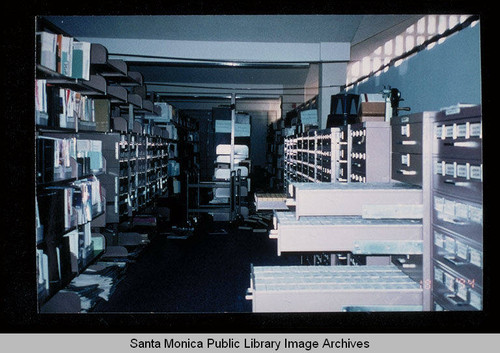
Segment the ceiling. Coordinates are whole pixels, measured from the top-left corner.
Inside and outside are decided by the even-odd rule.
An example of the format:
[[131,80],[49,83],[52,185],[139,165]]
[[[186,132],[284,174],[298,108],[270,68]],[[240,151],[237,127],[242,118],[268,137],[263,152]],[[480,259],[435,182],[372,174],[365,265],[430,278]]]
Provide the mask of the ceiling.
[[[142,39],[168,40],[205,41],[287,43],[349,42],[351,46],[351,61],[357,61],[374,50],[388,39],[392,38],[420,19],[422,15],[398,15],[220,15],[142,16],[44,16],[52,23],[75,38]],[[240,84],[304,86],[308,73],[308,67],[287,66],[227,67],[206,64],[194,65],[175,63],[129,62],[129,70],[139,71],[143,73],[145,82],[171,82],[191,84]]]

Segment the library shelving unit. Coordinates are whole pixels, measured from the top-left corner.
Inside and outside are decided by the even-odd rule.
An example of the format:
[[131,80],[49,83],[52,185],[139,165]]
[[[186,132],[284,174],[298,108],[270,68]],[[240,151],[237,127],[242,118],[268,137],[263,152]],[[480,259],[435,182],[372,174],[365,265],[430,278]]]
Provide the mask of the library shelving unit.
[[385,122],[365,122],[320,130],[313,130],[285,138],[285,183],[288,193],[290,185],[296,182],[328,182],[332,183],[339,182],[388,182],[390,178],[390,124]]
[[266,140],[267,140],[266,161],[266,169],[268,176],[269,183],[268,188],[273,191],[280,192],[283,188],[283,170],[281,166],[280,159],[284,152],[284,140],[283,136],[284,130],[284,123],[283,119],[280,119],[268,125]]
[[156,126],[154,119],[148,121],[143,117],[161,115],[161,108],[148,98],[141,73],[128,71],[125,61],[108,59],[107,49],[99,44],[80,42],[40,18],[37,22],[37,55],[35,84],[36,158],[36,237],[39,310],[43,312],[62,311],[78,311],[78,295],[66,289],[104,255],[109,247],[121,243],[116,237],[108,238],[97,232],[105,227],[114,227],[152,205],[154,199],[168,193],[167,187],[171,174],[169,170],[169,148],[175,140],[165,127]]
[[267,171],[270,175],[271,184],[270,189],[276,192],[282,192],[287,190],[289,182],[301,177],[297,173],[296,165],[297,153],[297,141],[295,137],[318,129],[317,100],[317,95],[309,100],[301,104],[292,110],[286,113],[285,117],[274,122],[268,126],[267,139]]

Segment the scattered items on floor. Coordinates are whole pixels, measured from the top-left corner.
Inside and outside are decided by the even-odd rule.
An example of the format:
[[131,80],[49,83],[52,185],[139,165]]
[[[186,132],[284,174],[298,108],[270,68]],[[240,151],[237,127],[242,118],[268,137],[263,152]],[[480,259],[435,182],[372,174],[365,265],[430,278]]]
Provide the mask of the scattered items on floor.
[[129,254],[127,249],[123,246],[108,246],[103,254],[102,253],[101,259],[104,259],[108,261],[127,261],[127,258]]
[[148,234],[143,234],[135,232],[119,232],[118,235],[118,245],[125,246],[136,246],[149,243],[149,239]]
[[247,231],[251,231],[254,233],[267,233],[270,227],[272,218],[272,213],[266,212],[259,212],[259,211],[254,214],[250,215],[245,219],[241,223],[238,228],[240,230]]
[[165,233],[161,233],[165,235],[166,235],[168,239],[187,239],[193,235],[194,233],[194,228],[192,227],[182,227],[172,226],[172,228],[171,232]]
[[151,215],[138,215],[133,218],[132,223],[133,226],[139,226],[156,227],[157,223],[157,218]]
[[217,229],[211,232],[208,232],[209,235],[225,235],[229,234],[226,229],[221,228],[219,229]]
[[108,300],[113,293],[118,283],[124,278],[126,266],[126,262],[99,262],[95,265],[90,266],[87,270],[72,280],[70,284],[64,290],[64,292],[73,292],[79,295],[81,303],[81,312],[90,312],[99,300]]

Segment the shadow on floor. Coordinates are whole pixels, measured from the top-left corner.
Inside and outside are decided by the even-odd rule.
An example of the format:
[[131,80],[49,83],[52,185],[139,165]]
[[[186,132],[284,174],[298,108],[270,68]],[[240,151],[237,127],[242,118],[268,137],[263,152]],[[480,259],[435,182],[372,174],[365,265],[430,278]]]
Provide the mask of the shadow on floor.
[[[251,312],[251,302],[244,298],[250,282],[250,265],[288,265],[299,264],[299,259],[295,256],[277,256],[276,241],[269,238],[267,233],[256,233],[250,230],[241,230],[223,223],[218,225],[212,224],[200,227],[194,236],[187,239],[167,239],[167,235],[160,230],[157,235],[140,255],[135,263],[129,265],[126,276],[119,284],[115,292],[108,302],[102,301],[96,305],[93,312],[121,312],[194,313]],[[210,234],[223,228],[228,234]]]

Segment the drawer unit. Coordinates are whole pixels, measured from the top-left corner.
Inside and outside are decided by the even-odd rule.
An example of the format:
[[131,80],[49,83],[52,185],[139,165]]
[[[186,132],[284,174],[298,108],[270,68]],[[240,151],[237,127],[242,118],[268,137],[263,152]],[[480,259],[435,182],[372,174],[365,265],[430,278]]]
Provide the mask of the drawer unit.
[[297,219],[303,216],[330,216],[363,215],[363,211],[372,208],[387,208],[391,206],[402,210],[406,205],[422,205],[423,201],[422,189],[418,186],[397,182],[389,183],[318,183],[314,184],[308,183],[293,183],[293,195],[296,207],[295,212]]
[[350,141],[350,125],[345,125],[340,127],[339,128],[339,141],[345,143],[351,142]]
[[[423,122],[410,122],[410,120],[406,120],[406,123],[401,123],[401,120],[398,120],[399,124],[392,123],[392,133],[393,151],[405,152],[414,153],[422,153],[423,129]],[[403,117],[395,117],[392,119],[399,118],[405,118]],[[418,117],[422,117],[420,114]]]
[[[294,182],[337,182],[339,173],[339,154],[342,154],[344,160],[348,160],[348,153],[349,147],[347,142],[340,143],[340,128],[330,128],[322,130],[312,130],[294,137],[289,137],[285,139],[285,166],[286,186]],[[347,177],[342,181],[347,181]],[[347,175],[347,172],[341,174]],[[341,145],[343,149],[340,151]]]
[[341,182],[349,182],[350,174],[350,154],[351,144],[350,125],[345,126],[338,127],[338,153],[336,156],[335,162],[337,173],[336,181]]
[[422,154],[418,154],[399,152],[393,152],[391,157],[392,169],[392,179],[400,181],[417,185],[422,185],[423,162],[422,158],[423,158]]
[[433,181],[434,189],[442,193],[449,194],[481,202],[483,197],[483,165],[478,161],[471,161],[455,158],[443,158],[433,157]]
[[483,211],[482,204],[473,202],[448,195],[439,193],[435,189],[432,197],[433,209],[433,224],[449,230],[456,233],[466,236],[475,241],[482,243],[483,233],[482,235],[483,225]]
[[[419,185],[423,185],[424,162],[423,155],[427,155],[430,151],[432,144],[432,125],[435,118],[436,112],[423,112],[402,116],[394,117],[391,119],[392,141],[392,156],[391,160],[392,166],[392,179],[414,184]],[[427,146],[428,151],[424,148]]]
[[250,287],[247,292],[246,299],[252,300],[252,312],[331,312],[354,311],[416,311],[421,310],[422,296],[422,290],[418,284],[394,266],[252,266],[250,276]]
[[434,301],[444,310],[455,311],[469,311],[482,310],[483,306],[483,291],[481,286],[477,283],[476,279],[467,276],[460,272],[454,270],[443,263],[435,260],[433,264],[433,279],[432,284]]
[[435,226],[433,229],[433,249],[434,259],[438,262],[445,264],[450,268],[459,273],[472,280],[482,287],[483,255],[482,243],[481,244],[459,234],[453,233],[446,229]]
[[432,181],[432,225],[433,247],[433,295],[437,308],[444,310],[482,310],[483,256],[483,183],[481,106],[455,106],[441,111],[436,115],[433,132]]
[[391,132],[389,123],[385,122],[363,122],[365,123],[354,124],[350,126],[350,151],[349,155],[350,159],[350,169],[349,173],[351,182],[389,182],[391,178],[391,163],[390,159],[391,149]]
[[480,106],[460,108],[452,108],[442,111],[437,114],[434,129],[434,153],[444,158],[445,157],[457,158],[459,156],[464,159],[482,160],[482,119]]
[[278,240],[277,248],[279,257],[282,252],[358,252],[359,248],[373,248],[382,243],[388,244],[376,255],[407,254],[408,249],[418,249],[417,254],[422,254],[422,242],[423,232],[421,219],[365,219],[360,216],[303,216],[297,220],[294,212],[275,212],[275,229],[270,232],[270,238]]
[[349,169],[350,171],[349,165],[347,161],[338,161],[337,164],[338,168],[338,172],[337,181],[340,182],[348,182],[349,180]]

